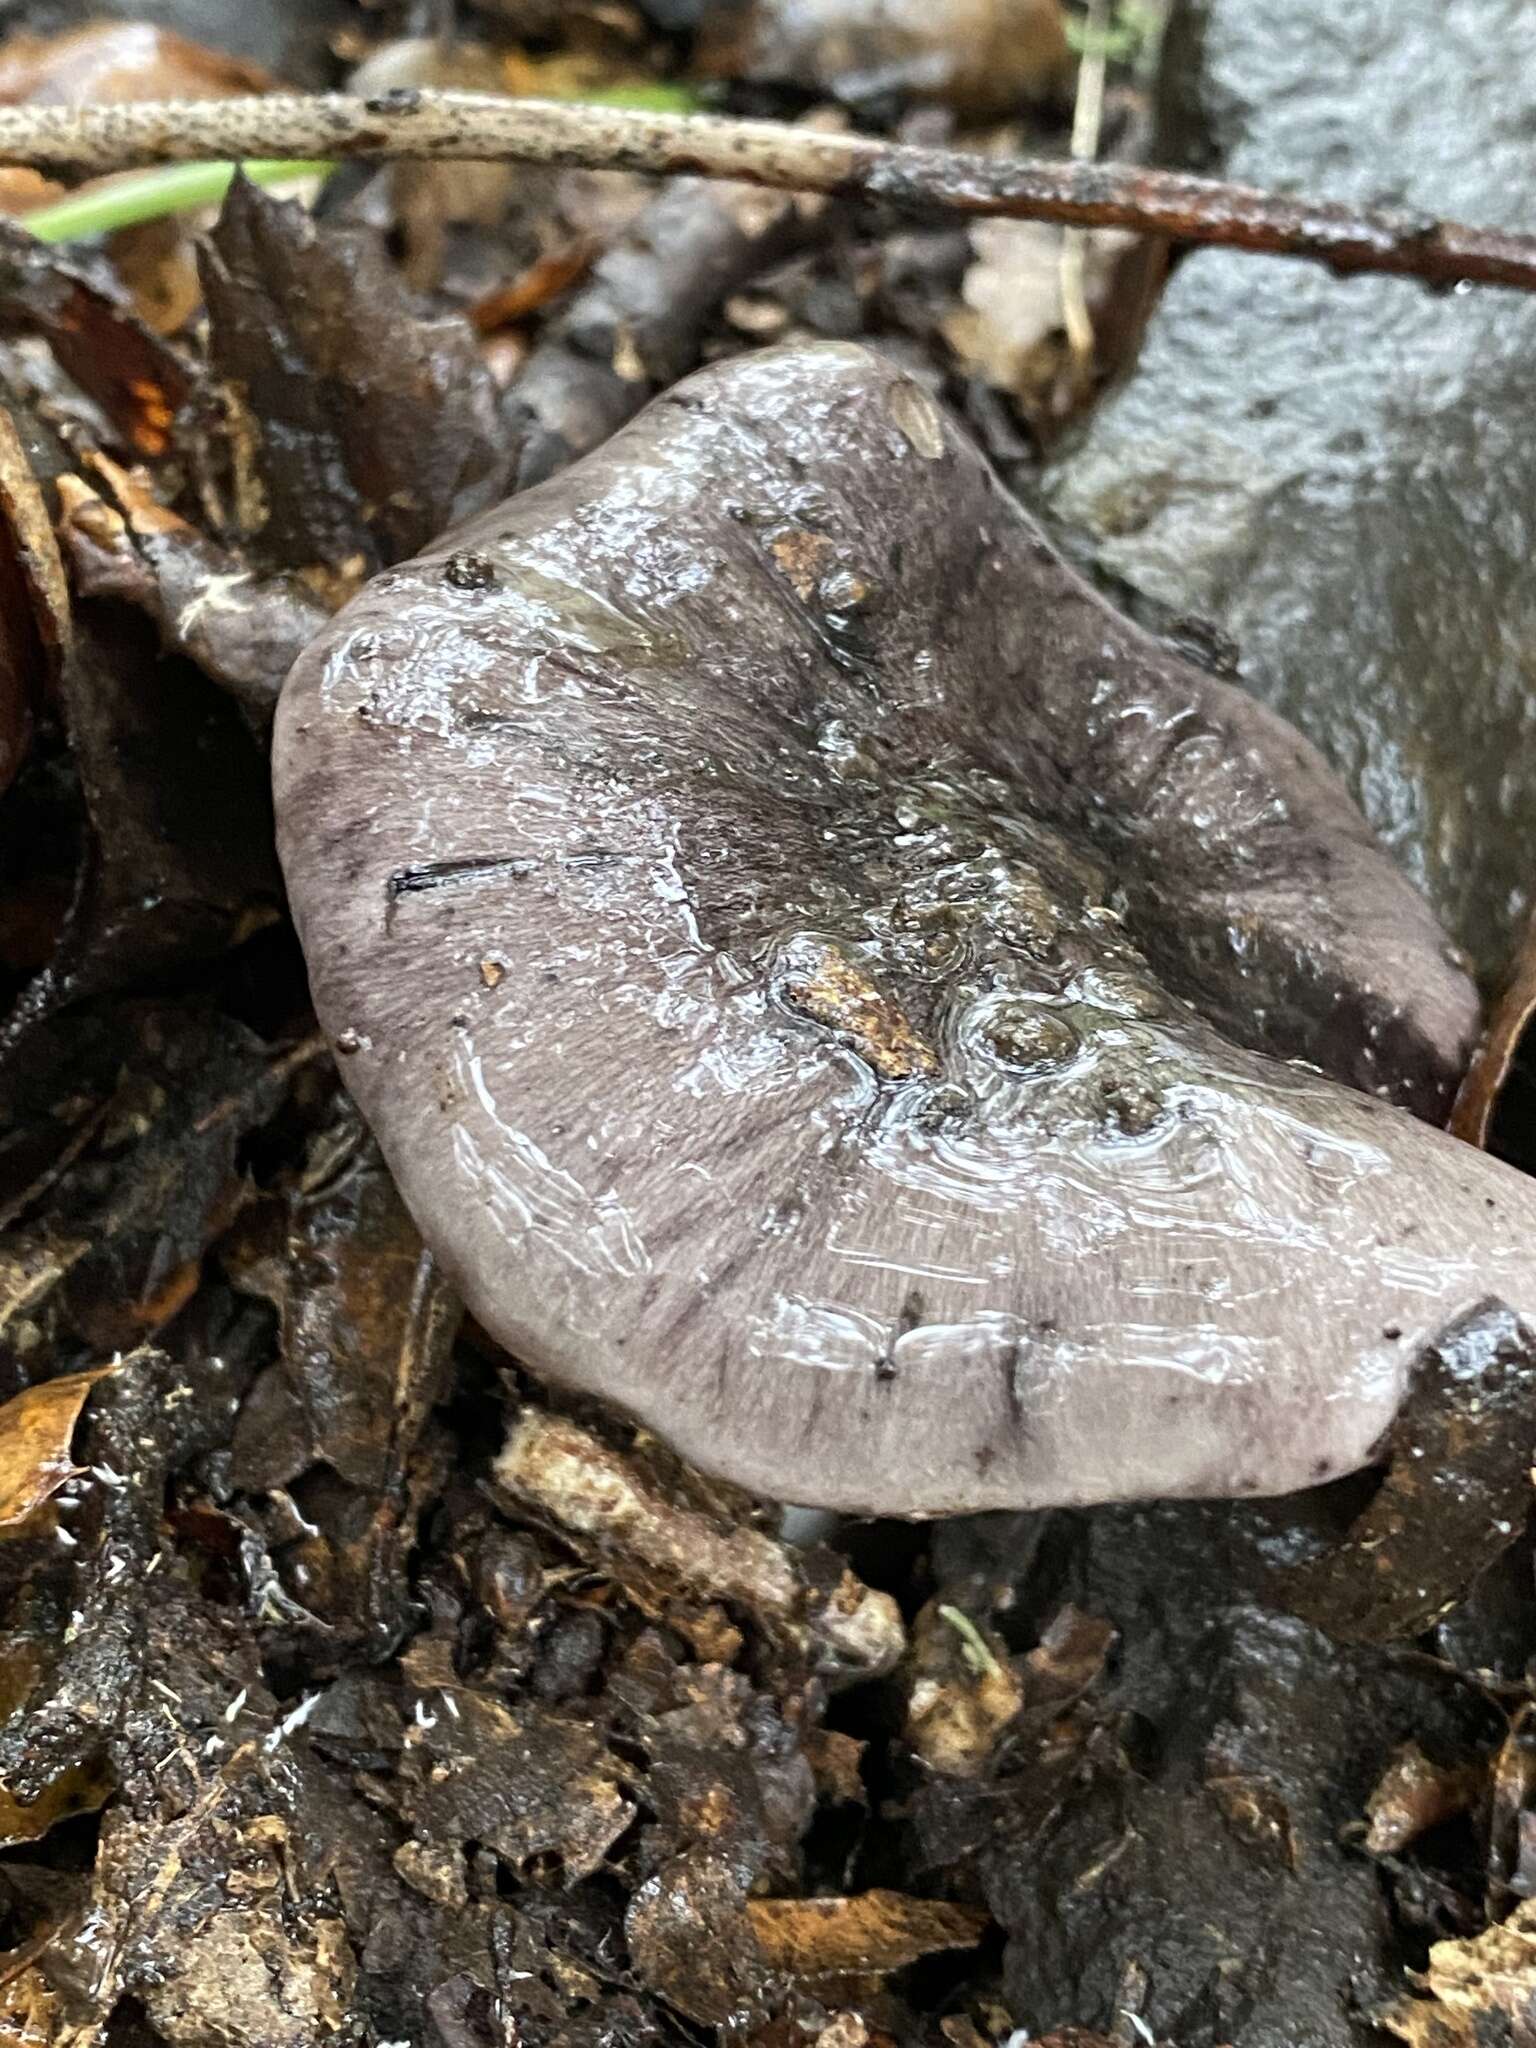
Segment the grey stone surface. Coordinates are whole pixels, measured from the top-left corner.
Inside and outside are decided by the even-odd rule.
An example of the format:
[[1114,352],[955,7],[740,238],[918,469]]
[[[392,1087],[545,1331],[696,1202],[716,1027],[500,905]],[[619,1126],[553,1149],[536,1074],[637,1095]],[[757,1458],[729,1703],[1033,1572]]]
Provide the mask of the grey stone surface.
[[[1536,430],[1536,300],[1493,289],[1436,294],[1404,280],[1335,277],[1309,264],[1210,250],[1191,253],[1174,271],[1135,370],[1046,477],[1047,510],[1086,541],[1097,568],[1173,611],[1206,617],[1239,644],[1241,680],[1308,733],[1350,783],[1369,817],[1484,973],[1497,969],[1530,894],[1536,867]],[[1167,62],[1181,97],[1169,154],[1238,180],[1515,227],[1536,227],[1536,6],[1516,0],[1186,0],[1177,11]]]

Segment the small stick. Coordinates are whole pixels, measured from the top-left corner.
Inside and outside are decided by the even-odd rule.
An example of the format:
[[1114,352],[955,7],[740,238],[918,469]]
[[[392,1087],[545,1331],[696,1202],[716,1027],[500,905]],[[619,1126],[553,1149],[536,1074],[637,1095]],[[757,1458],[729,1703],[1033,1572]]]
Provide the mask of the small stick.
[[1080,227],[1111,227],[1318,261],[1342,272],[1370,271],[1409,276],[1443,288],[1466,281],[1536,291],[1536,237],[1406,215],[1369,212],[1180,174],[1120,165],[991,158],[768,122],[664,114],[611,107],[408,89],[372,99],[341,95],[276,95],[215,101],[0,108],[0,161],[53,172],[104,173],[160,162],[252,157],[507,160],[673,176],[699,175],[883,203],[912,213],[1047,220]]
[[[1089,0],[1085,24],[1086,44],[1079,66],[1069,152],[1073,162],[1093,162],[1099,154],[1107,71],[1105,40],[1108,26],[1108,0]],[[1059,285],[1063,317],[1077,388],[1085,393],[1091,378],[1096,336],[1086,301],[1087,230],[1069,226],[1063,233],[1059,264]]]

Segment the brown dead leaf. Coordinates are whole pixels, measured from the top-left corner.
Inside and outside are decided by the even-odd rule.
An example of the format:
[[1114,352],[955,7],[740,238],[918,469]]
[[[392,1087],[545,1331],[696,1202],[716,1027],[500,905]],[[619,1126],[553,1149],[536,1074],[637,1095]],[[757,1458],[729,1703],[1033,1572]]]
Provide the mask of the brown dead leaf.
[[274,81],[262,67],[246,59],[205,47],[151,23],[96,21],[50,36],[12,32],[0,48],[0,104],[76,105],[184,98],[210,98],[268,91]]
[[64,2021],[59,2000],[40,1974],[34,1962],[28,1962],[13,1973],[11,1966],[0,1966],[0,2038],[8,2048],[58,2048],[64,2033]]
[[1381,2016],[1386,2029],[1415,2048],[1531,2048],[1536,2041],[1536,1900],[1520,1904],[1508,1920],[1471,1939],[1438,1941],[1431,1949],[1427,1971],[1417,1979],[1426,1996],[1402,2000]]
[[1531,1080],[1519,1073],[1521,1058],[1536,1011],[1536,918],[1534,914],[1518,948],[1511,974],[1455,1101],[1449,1128],[1467,1142],[1526,1165],[1536,1156],[1536,1101]]
[[[1013,397],[1029,419],[1046,423],[1069,413],[1081,399],[1081,378],[1074,369],[1064,327],[1061,281],[1062,230],[1045,223],[995,220],[975,223],[970,231],[975,257],[962,282],[961,301],[940,325],[964,370]],[[1090,314],[1097,316],[1114,292],[1122,259],[1139,239],[1120,230],[1091,231],[1085,239],[1085,297]]]
[[1383,1483],[1339,1540],[1313,1559],[1275,1571],[1272,1590],[1278,1602],[1343,1641],[1384,1643],[1417,1635],[1463,1600],[1476,1578],[1519,1536],[1530,1505],[1532,1460],[1536,1450],[1536,1396],[1530,1367],[1536,1355],[1536,1330],[1509,1307],[1491,1300],[1466,1311],[1426,1349],[1407,1399],[1387,1439],[1388,1469]]
[[99,1810],[114,1789],[110,1775],[99,1757],[68,1763],[54,1775],[38,1797],[23,1801],[0,1784],[0,1848],[8,1848],[42,1839],[55,1825],[79,1814]]
[[527,319],[587,274],[597,254],[596,244],[581,238],[560,249],[541,254],[516,277],[484,294],[469,308],[469,316],[477,331],[487,334]]
[[1001,1640],[953,1606],[937,1600],[926,1605],[914,1622],[907,1668],[908,1697],[905,1739],[928,1768],[946,1777],[975,1777],[985,1771],[1004,1732],[1019,1714],[1025,1702],[1025,1687]]
[[45,694],[56,686],[72,632],[68,591],[46,503],[10,414],[0,407],[0,792],[11,782],[27,750],[34,715]]
[[531,1862],[557,1860],[565,1882],[575,1883],[599,1870],[609,1849],[634,1819],[634,1808],[619,1788],[619,1765],[597,1732],[526,1701],[513,1708],[488,1695],[450,1682],[434,1691],[407,1729],[400,1769],[403,1814],[421,1839],[429,1843],[484,1844],[520,1876]]
[[877,1889],[856,1896],[806,1899],[748,1899],[745,1910],[751,1931],[767,1967],[802,1980],[851,1975],[885,1975],[933,1953],[976,1946],[990,1923],[990,1916],[979,1909]]
[[195,379],[189,363],[139,319],[122,295],[103,282],[104,272],[90,272],[64,254],[32,239],[19,224],[0,221],[0,328],[7,332],[38,331],[47,339],[62,369],[103,409],[127,448],[140,457],[157,458],[170,450],[177,414],[191,395]]
[[[147,100],[211,99],[269,91],[275,82],[259,64],[210,49],[147,22],[93,22],[55,36],[14,35],[0,49],[0,101],[12,104],[74,106]],[[201,298],[186,218],[173,216],[123,227],[108,239],[109,256],[139,313],[156,334],[175,334],[190,320]],[[0,188],[0,210],[21,215],[57,196],[60,187],[35,178],[30,190],[24,182]],[[87,180],[77,191],[111,187],[115,177]]]
[[1395,1855],[1429,1829],[1467,1810],[1477,1799],[1487,1776],[1481,1765],[1440,1766],[1431,1762],[1416,1742],[1410,1741],[1399,1746],[1366,1803],[1369,1825],[1364,1844],[1368,1854]]
[[78,476],[59,479],[60,536],[82,595],[117,598],[138,606],[154,621],[166,651],[185,654],[264,722],[272,716],[282,681],[300,651],[328,617],[328,609],[299,578],[286,574],[263,577],[157,501],[144,471],[125,471],[102,456],[92,463],[99,491]]
[[69,1453],[73,1433],[91,1387],[117,1370],[113,1365],[61,1376],[29,1388],[0,1407],[0,1528],[12,1528],[24,1521],[79,1469]]
[[496,394],[467,321],[421,317],[382,247],[366,233],[318,225],[305,210],[237,180],[200,255],[213,369],[223,384],[233,448],[237,517],[267,567],[298,569],[360,557],[368,569],[409,556],[457,521],[494,503],[509,482],[516,451],[500,419]]

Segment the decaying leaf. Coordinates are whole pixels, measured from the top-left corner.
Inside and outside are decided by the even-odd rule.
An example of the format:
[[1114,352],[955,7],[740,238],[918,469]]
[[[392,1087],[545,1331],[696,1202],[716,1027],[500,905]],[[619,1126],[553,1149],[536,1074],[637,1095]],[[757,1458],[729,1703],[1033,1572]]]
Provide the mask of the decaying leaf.
[[150,629],[125,610],[113,607],[82,612],[60,686],[60,699],[89,824],[86,859],[56,952],[25,993],[0,1036],[0,1047],[17,1043],[39,1020],[87,994],[148,980],[175,964],[213,955],[276,918],[279,893],[270,836],[270,815],[262,759],[240,710],[186,662],[165,661],[154,670],[154,689],[143,688],[141,665],[151,650]]
[[137,605],[155,622],[164,649],[186,655],[261,720],[270,719],[286,671],[329,614],[327,609],[298,578],[288,573],[263,577],[157,501],[145,473],[124,471],[100,456],[92,466],[99,490],[80,477],[60,478],[61,534],[81,594],[119,599]]
[[949,1776],[975,1776],[987,1766],[1002,1734],[1024,1706],[1025,1688],[1001,1641],[951,1604],[940,1601],[927,1604],[914,1623],[908,1661],[907,1742],[930,1769]]
[[35,712],[47,688],[56,685],[72,632],[68,593],[47,506],[10,414],[0,408],[0,794],[11,782],[26,752]]
[[1276,1575],[1276,1599],[1331,1634],[1353,1641],[1388,1642],[1417,1634],[1455,1607],[1478,1576],[1514,1541],[1526,1522],[1536,1441],[1536,1393],[1531,1368],[1536,1352],[1536,1330],[1502,1303],[1486,1302],[1458,1319],[1427,1349],[1388,1441],[1390,1463],[1383,1484],[1337,1545],[1324,1554]]
[[453,318],[422,319],[380,245],[360,231],[324,228],[300,206],[273,199],[245,181],[236,181],[201,256],[213,369],[222,383],[231,434],[237,520],[266,566],[276,569],[355,564],[359,573],[409,555],[456,521],[495,502],[510,480],[515,449],[498,417],[496,394],[467,323]]
[[1432,1762],[1415,1741],[1399,1745],[1367,1803],[1368,1830],[1363,1843],[1369,1854],[1388,1855],[1400,1852],[1426,1831],[1464,1811],[1479,1797],[1488,1775],[1481,1765],[1441,1766]]
[[280,1315],[279,1360],[249,1393],[235,1432],[233,1454],[236,1484],[255,1492],[286,1484],[322,1458],[351,1486],[390,1494],[428,1411],[443,1389],[460,1307],[420,1239],[375,1149],[349,1118],[318,1149],[329,1171],[322,1180],[261,1211],[225,1259],[241,1286],[270,1300]]
[[[1083,395],[1073,371],[1065,333],[1062,298],[1062,231],[1046,223],[997,221],[976,222],[969,230],[975,257],[962,282],[961,301],[942,323],[944,335],[966,372],[1015,397],[1028,418],[1047,423],[1073,408]],[[1097,315],[1111,299],[1123,259],[1141,240],[1116,230],[1100,230],[1085,236],[1084,294],[1090,314]]]
[[549,320],[512,386],[508,409],[525,433],[517,474],[520,488],[539,482],[590,450],[640,408],[650,396],[694,366],[708,316],[736,287],[763,267],[824,235],[831,217],[825,201],[805,195],[783,195],[720,181],[681,179],[670,182],[599,258],[587,283]]
[[63,1765],[33,1799],[21,1799],[0,1785],[0,1849],[41,1840],[54,1827],[78,1814],[96,1811],[105,1803],[114,1786],[100,1758],[87,1758]]
[[615,1761],[595,1730],[527,1702],[514,1709],[482,1693],[454,1686],[424,1698],[417,1718],[407,1726],[400,1769],[403,1814],[425,1842],[485,1843],[518,1875],[535,1866],[557,1870],[567,1884],[591,1876],[634,1817],[634,1809],[617,1786]]
[[281,1097],[292,1053],[274,1055],[233,1023],[179,1011],[145,1009],[128,1039],[130,1062],[97,1115],[88,1119],[78,1154],[57,1175],[45,1247],[52,1255],[29,1292],[27,1313],[36,1316],[45,1294],[54,1289],[70,1328],[103,1351],[130,1348],[180,1312],[199,1282],[204,1253],[231,1223],[249,1194],[237,1160],[247,1135],[263,1123]]
[[106,269],[88,266],[38,242],[19,227],[0,220],[0,325],[6,332],[39,332],[47,339],[62,369],[102,408],[129,453],[148,460],[171,450],[178,414],[191,398],[197,379],[189,361],[139,319]]
[[1381,2016],[1384,2027],[1413,2048],[1530,2048],[1536,2041],[1536,1901],[1522,1902],[1507,1920],[1470,1939],[1437,1941],[1431,1949],[1428,1967],[1419,1981],[1425,1995],[1396,2003]]
[[1536,1008],[1536,921],[1534,917],[1523,935],[1507,985],[1494,1010],[1487,1029],[1458,1094],[1449,1125],[1453,1132],[1468,1142],[1527,1167],[1536,1165],[1536,1075],[1531,1071],[1529,1035]]
[[0,1407],[0,1529],[14,1528],[33,1514],[78,1468],[69,1454],[73,1433],[90,1389],[115,1370],[107,1366],[61,1376],[29,1388]]
[[197,1675],[215,1676],[208,1654],[193,1652],[160,1683],[175,1698],[176,1720],[155,1713],[151,1692],[144,1718],[150,1749],[134,1771],[138,1797],[114,1804],[103,1823],[88,1914],[43,1953],[41,1972],[87,2029],[126,1995],[139,1998],[167,2048],[310,2048],[344,2034],[356,1965],[344,1926],[319,1871],[323,1856],[314,1776],[302,1757],[285,1752],[271,1701],[251,1684],[228,1700],[192,1689]]
[[791,1643],[834,1683],[874,1677],[892,1668],[905,1645],[899,1613],[889,1596],[867,1589],[844,1567],[822,1585],[809,1574],[806,1556],[750,1526],[721,1524],[696,1507],[671,1497],[640,1464],[573,1422],[531,1407],[519,1414],[496,1464],[496,1480],[519,1506],[600,1547],[622,1580],[637,1567],[688,1591],[741,1606],[753,1615],[766,1634]]
[[768,1967],[806,1981],[846,1975],[885,1975],[935,1952],[977,1945],[990,1923],[990,1915],[975,1908],[911,1897],[894,1891],[874,1890],[856,1896],[797,1900],[749,1899],[745,1908],[754,1939]]
[[9,1964],[0,1964],[0,2039],[4,2039],[10,2048],[59,2048],[62,2036],[62,2017],[57,2000],[32,1961],[17,1968]]
[[149,22],[93,21],[51,36],[11,31],[0,49],[0,104],[75,104],[209,97],[268,91],[274,81],[261,66],[227,52],[214,50]]

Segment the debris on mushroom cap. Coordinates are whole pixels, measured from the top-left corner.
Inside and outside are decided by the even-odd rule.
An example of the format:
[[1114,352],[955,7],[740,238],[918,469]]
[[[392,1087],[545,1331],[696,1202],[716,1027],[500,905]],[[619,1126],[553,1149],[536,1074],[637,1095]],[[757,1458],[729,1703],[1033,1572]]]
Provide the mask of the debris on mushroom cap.
[[1055,556],[931,397],[889,362],[853,347],[758,352],[682,383],[590,458],[372,582],[296,665],[279,708],[275,766],[281,848],[319,1012],[422,1230],[479,1319],[535,1372],[619,1404],[705,1468],[782,1499],[905,1515],[1147,1496],[1284,1492],[1366,1462],[1435,1333],[1488,1296],[1533,1309],[1536,1189],[1405,1112],[1441,1113],[1475,1026],[1475,1000],[1432,920],[1312,749],[1268,712],[1123,621]]

